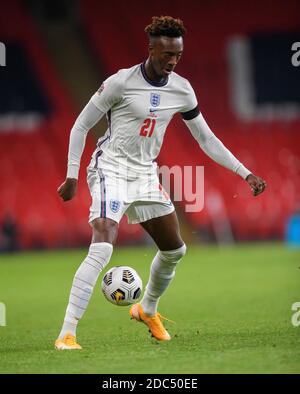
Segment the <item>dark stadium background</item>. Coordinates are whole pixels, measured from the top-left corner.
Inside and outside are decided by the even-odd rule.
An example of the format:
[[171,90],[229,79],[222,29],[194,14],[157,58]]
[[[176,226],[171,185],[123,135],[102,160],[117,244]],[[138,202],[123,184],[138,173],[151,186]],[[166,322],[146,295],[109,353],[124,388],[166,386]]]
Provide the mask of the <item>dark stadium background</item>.
[[[6,47],[6,57],[0,45],[0,73],[0,302],[7,308],[7,327],[0,327],[0,372],[98,372],[102,373],[229,372],[299,372],[299,329],[291,325],[292,305],[299,300],[300,191],[300,56],[291,46],[300,40],[300,2],[296,0],[228,1],[170,1],[27,0],[1,1],[0,10],[0,41]],[[105,132],[106,121],[102,120],[89,135],[81,165],[78,193],[72,202],[62,203],[56,191],[65,178],[69,132],[78,114],[105,78],[118,70],[144,61],[147,57],[147,39],[144,29],[154,15],[171,15],[182,19],[187,29],[184,53],[176,71],[190,81],[196,92],[202,113],[214,132],[245,166],[267,181],[266,192],[255,198],[244,180],[213,162],[202,152],[178,115],[170,124],[158,162],[170,166],[205,165],[205,203],[202,212],[185,213],[185,201],[175,203],[188,252],[167,295],[162,302],[162,312],[179,323],[170,330],[177,335],[168,347],[153,346],[145,340],[144,330],[129,323],[128,311],[112,306],[97,294],[79,330],[80,338],[88,352],[83,360],[77,353],[70,363],[67,355],[54,355],[53,344],[62,320],[74,272],[86,254],[91,237],[91,229],[87,222],[90,197],[86,181],[86,169],[97,138]],[[137,269],[145,282],[148,276],[150,262],[155,252],[152,242],[138,225],[129,225],[123,217],[111,265],[127,264]]]

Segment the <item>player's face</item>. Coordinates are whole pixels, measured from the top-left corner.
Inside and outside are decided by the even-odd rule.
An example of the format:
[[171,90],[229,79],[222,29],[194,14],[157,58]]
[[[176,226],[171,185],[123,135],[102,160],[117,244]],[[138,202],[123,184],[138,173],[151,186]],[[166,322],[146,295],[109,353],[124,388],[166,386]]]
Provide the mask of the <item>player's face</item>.
[[162,36],[155,39],[151,45],[150,43],[150,56],[151,62],[155,72],[158,76],[162,78],[166,78],[175,68],[177,64],[180,59],[183,52],[183,41],[182,37],[166,37]]

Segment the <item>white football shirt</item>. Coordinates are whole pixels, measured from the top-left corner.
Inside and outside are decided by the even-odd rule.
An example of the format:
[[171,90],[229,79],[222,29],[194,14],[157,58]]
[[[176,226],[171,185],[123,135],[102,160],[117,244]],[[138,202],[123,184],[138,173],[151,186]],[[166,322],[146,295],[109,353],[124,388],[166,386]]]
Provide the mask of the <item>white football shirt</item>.
[[127,69],[123,69],[108,78],[101,86],[91,99],[94,105],[101,111],[107,114],[108,128],[104,136],[98,140],[97,147],[93,155],[91,165],[95,167],[101,167],[120,172],[123,169],[141,174],[153,173],[157,166],[155,161],[160,151],[166,129],[173,116],[179,112],[183,113],[193,110],[197,105],[197,100],[193,89],[188,81],[174,72],[170,74],[165,82],[160,84],[151,81],[147,78],[144,63]]

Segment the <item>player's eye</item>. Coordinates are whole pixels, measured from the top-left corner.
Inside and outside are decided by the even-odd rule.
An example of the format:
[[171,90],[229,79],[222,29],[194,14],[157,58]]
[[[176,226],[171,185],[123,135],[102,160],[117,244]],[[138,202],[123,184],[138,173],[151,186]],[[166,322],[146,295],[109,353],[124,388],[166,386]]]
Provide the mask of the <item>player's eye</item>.
[[181,57],[182,55],[182,53],[177,53],[179,54],[173,53],[165,53],[165,56],[169,58],[171,58],[175,56],[177,59]]

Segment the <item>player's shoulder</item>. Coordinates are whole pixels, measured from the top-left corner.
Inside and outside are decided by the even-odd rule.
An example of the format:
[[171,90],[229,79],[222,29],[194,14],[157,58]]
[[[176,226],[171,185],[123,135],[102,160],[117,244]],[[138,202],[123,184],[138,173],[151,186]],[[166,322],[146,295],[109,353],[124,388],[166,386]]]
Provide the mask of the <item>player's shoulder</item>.
[[139,65],[135,65],[129,68],[125,68],[118,70],[116,74],[114,74],[114,75],[116,79],[120,84],[124,84],[133,77],[135,77],[139,70],[140,65],[138,64]]
[[181,90],[186,93],[189,93],[192,89],[192,87],[189,81],[189,80],[184,77],[173,71],[172,74],[172,82],[176,87],[176,88]]
[[104,90],[104,87],[109,87],[109,89],[113,91],[118,92],[119,95],[122,95],[126,88],[126,86],[130,85],[130,81],[137,73],[137,72],[139,65],[136,65],[129,68],[126,68],[120,69],[115,73],[109,76],[103,83],[100,89]]
[[126,89],[126,85],[127,86],[131,85],[128,82],[132,75],[136,73],[137,66],[133,66],[133,67],[121,69],[115,73],[110,75],[109,77],[105,79],[96,93],[96,97],[103,96],[102,94],[103,90],[105,98],[106,96],[118,98],[118,99],[122,97]]

